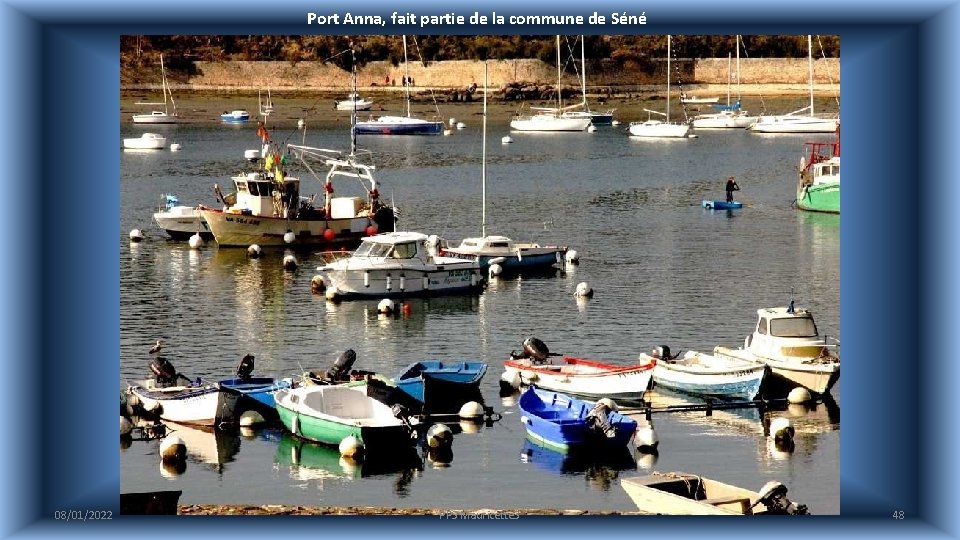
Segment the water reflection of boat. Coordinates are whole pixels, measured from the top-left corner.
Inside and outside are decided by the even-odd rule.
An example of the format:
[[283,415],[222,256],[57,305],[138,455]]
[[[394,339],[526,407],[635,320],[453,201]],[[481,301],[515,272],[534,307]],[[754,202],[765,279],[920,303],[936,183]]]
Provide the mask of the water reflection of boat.
[[240,438],[238,433],[231,431],[209,429],[170,422],[166,422],[168,433],[172,433],[181,438],[186,445],[188,457],[200,463],[214,466],[217,471],[222,470],[223,465],[233,461],[240,448]]
[[[740,407],[713,409],[708,416],[705,410],[692,410],[654,414],[653,418],[659,418],[666,414],[673,418],[685,423],[697,424],[707,428],[725,431],[732,429],[751,435],[762,435],[764,431],[762,419],[763,415],[757,407],[751,405]],[[674,391],[662,387],[658,387],[647,392],[647,399],[654,410],[668,408],[683,408],[689,406],[697,406],[706,405],[707,399]],[[630,409],[622,407],[620,411],[640,419],[644,413],[643,409]]]
[[279,442],[274,459],[275,463],[290,466],[297,469],[296,476],[301,479],[346,478],[363,478],[386,475],[413,470],[422,470],[423,465],[422,459],[413,448],[405,447],[388,457],[381,459],[368,457],[359,461],[355,461],[341,457],[337,449],[301,439],[285,432]]
[[524,442],[520,456],[521,461],[534,464],[538,468],[552,473],[564,475],[583,475],[592,486],[602,491],[607,491],[614,480],[618,478],[620,471],[638,469],[632,450],[625,446],[609,452],[595,452],[575,450],[565,453],[560,453],[549,448],[539,445],[527,438]]

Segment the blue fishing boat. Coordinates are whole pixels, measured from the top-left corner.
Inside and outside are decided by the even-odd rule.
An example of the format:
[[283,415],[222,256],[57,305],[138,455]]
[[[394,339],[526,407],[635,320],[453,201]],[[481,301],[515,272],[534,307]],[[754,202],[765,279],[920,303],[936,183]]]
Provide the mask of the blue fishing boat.
[[736,201],[730,202],[718,200],[702,200],[702,207],[706,209],[716,210],[735,209],[739,209],[743,207],[743,203]]
[[613,448],[626,445],[634,435],[638,424],[629,417],[612,410],[601,401],[594,404],[573,398],[564,394],[546,391],[531,386],[519,397],[518,406],[522,414],[521,419],[529,437],[539,444],[567,452],[572,448],[588,446],[603,446]]
[[292,387],[292,379],[288,378],[280,379],[276,379],[268,377],[253,377],[245,379],[237,378],[223,380],[219,382],[220,386],[224,389],[239,394],[241,400],[247,400],[247,406],[251,405],[250,400],[271,410],[275,408],[275,403],[274,396],[277,390],[288,388]]
[[397,388],[424,404],[425,412],[457,412],[462,405],[470,401],[482,401],[478,386],[487,369],[487,365],[481,362],[473,361],[447,362],[436,360],[425,360],[410,364],[402,370],[395,380]]
[[220,115],[221,121],[224,123],[236,124],[245,123],[250,120],[250,113],[245,110],[232,110],[234,111],[225,112]]

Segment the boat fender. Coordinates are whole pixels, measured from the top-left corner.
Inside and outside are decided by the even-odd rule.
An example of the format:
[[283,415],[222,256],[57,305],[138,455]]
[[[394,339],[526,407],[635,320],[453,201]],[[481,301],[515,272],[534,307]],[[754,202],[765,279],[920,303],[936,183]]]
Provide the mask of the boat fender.
[[300,435],[300,424],[298,415],[294,415],[291,420],[291,432],[295,435]]

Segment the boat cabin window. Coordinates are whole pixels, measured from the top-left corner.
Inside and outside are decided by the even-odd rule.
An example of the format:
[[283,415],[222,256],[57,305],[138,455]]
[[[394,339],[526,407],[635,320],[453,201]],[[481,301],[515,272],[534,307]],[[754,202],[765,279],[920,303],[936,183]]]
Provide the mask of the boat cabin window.
[[240,192],[247,192],[248,190],[247,183],[244,181],[240,181],[236,182],[237,191]]
[[818,334],[817,329],[812,317],[793,317],[789,318],[772,319],[770,323],[770,332],[772,336],[781,337],[817,337]]
[[416,255],[417,251],[415,242],[399,243],[395,245],[392,254],[393,257],[399,259],[407,259],[412,258]]
[[758,323],[758,325],[757,332],[762,335],[766,335],[768,333],[767,326],[767,319],[763,318],[761,318]]
[[510,245],[506,242],[491,242],[487,245],[491,248],[508,248]]
[[380,243],[363,241],[354,253],[354,256],[361,257],[387,257],[393,246],[390,244],[386,244]]
[[249,188],[251,195],[256,196],[272,196],[273,190],[273,184],[270,182],[249,182]]

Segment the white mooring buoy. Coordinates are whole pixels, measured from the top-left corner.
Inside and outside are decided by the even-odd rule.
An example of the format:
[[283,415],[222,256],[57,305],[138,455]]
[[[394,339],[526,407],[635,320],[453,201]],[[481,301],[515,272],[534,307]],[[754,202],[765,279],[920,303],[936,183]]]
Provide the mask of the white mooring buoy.
[[337,302],[340,300],[339,290],[335,287],[331,286],[325,290],[325,297],[328,301]]
[[120,436],[129,436],[134,427],[131,421],[127,418],[123,416],[120,416]]
[[298,119],[297,125],[298,129],[302,130],[305,126],[305,120],[301,118],[302,119]]
[[448,129],[444,129],[443,131],[443,135],[446,136],[448,136],[452,134],[452,130]]
[[792,440],[795,434],[795,430],[790,420],[783,417],[778,417],[771,420],[770,425],[770,436],[779,441],[785,441]]
[[264,417],[256,411],[252,410],[247,410],[240,415],[239,422],[239,426],[246,428],[263,424],[265,421]]
[[595,125],[591,124],[587,129],[587,130],[589,133],[593,133],[597,131],[597,127]]
[[802,387],[796,387],[790,391],[787,397],[788,402],[792,404],[800,404],[808,402],[812,399],[812,395],[806,388]]
[[180,150],[182,146],[180,143],[172,143],[171,142],[170,147],[171,152],[176,152]]
[[463,122],[459,122],[456,124],[456,128],[459,130],[465,129],[466,128],[466,124]]
[[162,461],[169,462],[181,461],[185,459],[186,453],[186,445],[182,438],[174,434],[171,434],[164,438],[159,445],[159,453]]
[[501,143],[504,144],[509,144],[513,143],[513,138],[508,135],[501,137]]
[[452,117],[449,120],[449,126],[453,127],[454,126],[457,124],[457,119]]
[[262,254],[262,250],[260,246],[256,244],[253,244],[248,247],[247,251],[248,257],[254,259],[259,258]]
[[318,275],[314,275],[311,279],[310,286],[312,292],[318,294],[323,293],[326,287],[324,282],[322,276]]
[[389,314],[395,311],[396,305],[394,301],[388,298],[386,298],[381,300],[378,304],[378,313],[385,314]]
[[288,231],[283,235],[283,239],[286,244],[290,244],[294,242],[296,239],[296,235],[292,231]]
[[565,259],[568,264],[578,264],[580,260],[580,254],[575,250],[572,249],[567,251],[565,255]]
[[290,254],[286,254],[283,259],[283,268],[288,271],[292,271],[296,269],[298,265],[297,259],[294,255]]
[[193,249],[198,249],[204,245],[204,241],[199,233],[196,233],[190,237],[188,241],[189,246]]
[[357,437],[350,435],[340,441],[338,448],[341,456],[346,457],[355,458],[362,455],[364,448],[363,444]]
[[453,432],[449,427],[441,423],[436,423],[429,428],[426,434],[426,441],[429,447],[433,448],[450,447],[453,441]]
[[521,385],[521,378],[519,372],[515,371],[505,371],[501,376],[501,381],[506,385],[511,388],[518,389]]
[[593,289],[585,282],[580,282],[577,286],[574,295],[579,298],[591,298],[594,294]]
[[131,242],[139,242],[143,240],[144,236],[143,231],[136,228],[131,230],[129,234],[129,238]]
[[494,278],[500,276],[503,270],[499,264],[491,264],[488,268],[488,274],[490,278]]
[[659,444],[659,440],[654,429],[650,424],[639,426],[638,427],[635,433],[635,444],[638,450],[643,453],[655,453]]
[[484,410],[483,405],[475,401],[471,401],[464,404],[459,411],[458,414],[460,418],[469,419],[473,419],[482,418],[484,415]]

